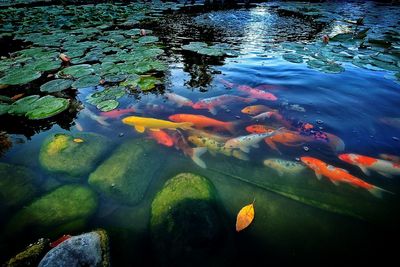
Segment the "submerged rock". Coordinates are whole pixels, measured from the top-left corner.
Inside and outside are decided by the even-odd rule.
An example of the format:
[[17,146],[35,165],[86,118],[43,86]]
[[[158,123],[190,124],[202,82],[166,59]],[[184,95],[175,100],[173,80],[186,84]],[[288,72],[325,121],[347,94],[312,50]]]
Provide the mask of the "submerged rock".
[[30,245],[23,251],[19,253],[4,264],[4,266],[9,267],[18,267],[33,266],[37,266],[42,257],[43,257],[48,250],[49,246],[49,240],[47,239],[40,239],[35,243]]
[[41,267],[77,267],[81,266],[96,267],[106,267],[110,265],[109,261],[108,242],[108,238],[107,234],[103,229],[72,237],[63,242],[48,252],[40,262],[38,266]]
[[89,184],[108,197],[119,202],[133,205],[138,203],[143,197],[155,174],[163,162],[162,157],[162,151],[156,148],[156,144],[148,140],[130,140],[120,145],[109,158],[102,163],[89,177]]
[[[51,172],[55,172],[70,176],[69,179],[74,179],[75,176],[77,180],[91,171],[99,160],[108,149],[109,145],[107,139],[101,135],[90,133],[64,134],[56,134],[49,137],[45,140],[42,146],[39,157],[40,162],[43,168]],[[83,140],[83,142],[76,142],[77,138]]]
[[37,192],[37,184],[39,181],[37,175],[30,170],[24,167],[5,163],[0,163],[0,201],[1,205],[6,207],[17,206],[27,202],[32,199]]
[[82,221],[84,221],[94,213],[97,207],[97,198],[94,192],[88,188],[80,185],[65,185],[47,194],[36,200],[20,211],[13,217],[9,223],[7,232],[13,233],[19,231],[28,227],[32,227],[39,232],[42,230],[48,231],[55,228],[63,229],[63,231],[72,230],[76,229],[75,226],[82,226]]
[[226,246],[221,244],[222,238],[228,236],[223,233],[221,218],[218,213],[215,201],[215,195],[213,185],[204,177],[189,173],[181,173],[166,182],[163,188],[156,196],[151,205],[151,219],[150,226],[155,248],[159,256],[160,261],[169,264],[173,262],[175,266],[203,266],[205,258],[209,263],[214,256],[221,252],[221,249]]

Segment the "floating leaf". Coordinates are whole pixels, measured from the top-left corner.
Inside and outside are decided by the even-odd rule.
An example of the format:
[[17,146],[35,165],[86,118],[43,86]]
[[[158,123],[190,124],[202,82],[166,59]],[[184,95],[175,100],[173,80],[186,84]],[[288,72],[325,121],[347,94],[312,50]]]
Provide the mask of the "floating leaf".
[[114,75],[106,75],[104,78],[105,82],[115,83],[124,81],[128,76],[129,75],[120,74],[116,74]]
[[0,103],[0,115],[6,114],[10,108],[10,105]]
[[282,58],[292,63],[302,63],[303,61],[303,57],[300,55],[292,53],[288,53],[290,54],[286,54],[282,55]]
[[159,40],[158,37],[152,36],[144,36],[138,39],[138,41],[139,43],[144,44],[157,42]]
[[101,77],[97,75],[89,75],[82,77],[75,81],[72,85],[73,88],[78,88],[76,89],[82,88],[98,86],[100,83]]
[[58,70],[61,66],[61,62],[59,61],[53,61],[55,60],[50,61],[46,59],[42,59],[44,60],[39,60],[36,62],[35,62],[33,66],[31,66],[34,70],[39,71],[44,71],[42,72],[49,71],[53,71]]
[[12,104],[8,112],[9,114],[14,115],[23,115],[27,112],[32,109],[32,107],[33,103],[37,101],[40,97],[39,95],[30,95],[32,96],[28,96],[21,99]]
[[119,104],[119,102],[115,100],[106,100],[99,103],[98,103],[96,107],[103,112],[107,112],[113,110],[117,108]]
[[40,87],[40,91],[44,92],[48,92],[50,93],[62,91],[67,89],[70,88],[73,82],[72,80],[64,79],[55,79],[44,84]]
[[250,225],[254,218],[254,200],[253,203],[245,206],[240,210],[237,216],[236,227],[236,231],[238,232],[246,228]]
[[24,69],[20,68],[22,69],[14,69],[5,76],[4,77],[0,79],[0,84],[5,85],[21,85],[26,84],[37,79],[41,77],[41,72],[30,69]]
[[58,72],[59,75],[63,77],[70,76],[74,78],[79,78],[93,73],[94,71],[94,70],[90,64],[80,64],[82,65],[77,65],[69,67],[66,68]]
[[125,89],[122,87],[112,87],[105,89],[102,91],[96,92],[91,94],[86,97],[87,102],[93,105],[97,105],[102,102],[106,100],[116,100],[124,96],[125,94]]

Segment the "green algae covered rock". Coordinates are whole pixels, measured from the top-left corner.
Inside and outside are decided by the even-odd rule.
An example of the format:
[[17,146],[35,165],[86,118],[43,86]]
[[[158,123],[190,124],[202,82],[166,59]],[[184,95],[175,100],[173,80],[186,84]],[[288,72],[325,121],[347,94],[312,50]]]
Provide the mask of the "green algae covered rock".
[[95,211],[97,207],[97,195],[90,189],[80,185],[64,185],[34,201],[25,208],[19,211],[9,222],[8,229],[11,234],[27,228],[25,227],[33,227],[35,229],[48,231],[53,228],[62,227],[73,222],[84,220],[88,219]]
[[25,203],[33,198],[37,192],[37,184],[39,181],[37,175],[30,170],[24,167],[20,166],[13,165],[5,163],[0,163],[0,203],[7,207],[11,207],[20,205]]
[[49,248],[49,243],[50,243],[48,239],[40,239],[35,243],[30,245],[23,251],[19,253],[4,264],[4,266],[9,267],[18,267],[33,266],[37,266],[42,257],[43,257],[48,250]]
[[154,247],[159,257],[161,264],[167,262],[174,262],[175,266],[202,266],[207,265],[204,260],[210,261],[221,256],[221,249],[227,246],[223,240],[227,235],[224,230],[221,216],[217,209],[216,201],[213,185],[204,177],[189,173],[181,173],[167,181],[162,189],[156,196],[151,205],[151,219],[150,226]]
[[[109,144],[106,138],[100,135],[91,133],[85,133],[67,134],[62,133],[49,136],[44,142],[40,151],[39,160],[42,167],[48,171],[68,175],[68,179],[77,180],[89,173],[104,154],[108,150]],[[82,142],[76,142],[80,140]]]
[[106,160],[93,172],[89,175],[89,184],[108,197],[119,202],[134,205],[141,201],[146,191],[162,162],[162,153],[153,141],[147,140],[130,140],[120,145],[107,160]]

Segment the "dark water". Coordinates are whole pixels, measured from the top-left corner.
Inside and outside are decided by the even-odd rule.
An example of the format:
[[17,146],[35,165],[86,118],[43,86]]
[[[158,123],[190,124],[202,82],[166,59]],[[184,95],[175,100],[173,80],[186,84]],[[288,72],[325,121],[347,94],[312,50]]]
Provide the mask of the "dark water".
[[[159,262],[149,225],[151,203],[166,181],[178,173],[190,172],[207,177],[216,189],[218,209],[223,221],[217,250],[206,255],[199,264],[226,266],[255,264],[259,266],[294,263],[329,264],[348,262],[359,264],[375,260],[386,260],[394,257],[394,247],[386,245],[387,240],[397,240],[398,232],[399,177],[389,178],[374,172],[369,177],[356,166],[345,163],[338,158],[339,153],[354,153],[377,158],[383,153],[400,156],[400,125],[392,120],[400,119],[400,82],[394,75],[399,72],[399,7],[373,3],[341,2],[313,7],[325,14],[326,20],[311,20],[307,17],[282,15],[273,4],[235,10],[165,14],[142,21],[140,26],[154,31],[165,51],[162,58],[168,62],[163,84],[154,91],[142,93],[130,93],[121,98],[119,109],[133,107],[137,112],[128,115],[148,117],[167,120],[170,115],[179,113],[196,114],[235,123],[234,135],[221,131],[212,132],[233,137],[249,134],[244,128],[255,123],[274,127],[289,126],[291,131],[299,131],[302,124],[311,123],[316,133],[329,133],[343,140],[345,147],[342,151],[332,149],[333,139],[296,142],[296,146],[277,144],[279,152],[270,148],[261,140],[259,148],[252,148],[247,162],[220,154],[214,156],[207,152],[201,157],[208,167],[201,168],[179,150],[158,145],[156,153],[151,155],[161,166],[151,180],[142,200],[137,205],[126,205],[99,194],[99,203],[95,212],[85,224],[68,230],[71,235],[102,227],[110,233],[111,259],[114,266],[157,266]],[[0,161],[28,167],[41,178],[35,199],[66,183],[55,174],[46,172],[39,163],[39,152],[43,142],[49,136],[58,133],[94,132],[105,136],[110,141],[105,160],[120,144],[132,139],[152,141],[120,121],[124,117],[107,119],[108,126],[100,125],[87,111],[99,116],[100,111],[85,101],[88,95],[103,88],[99,85],[66,93],[77,103],[84,103],[84,109],[61,113],[53,118],[39,121],[31,121],[6,115],[0,117],[0,130],[5,131],[13,146],[5,152]],[[397,61],[392,64],[396,70],[389,70],[370,65],[362,68],[328,50],[337,42],[322,46],[321,35],[330,33],[338,15],[342,18],[353,20],[363,16],[365,25],[372,28],[370,38],[381,35],[389,30],[397,31],[392,40],[392,50],[373,46],[366,52],[356,49],[356,45],[345,43],[347,51],[353,51],[354,55],[379,53],[397,56]],[[263,165],[264,159],[275,158],[296,161],[303,156],[315,157],[336,167],[344,168],[356,177],[393,193],[384,193],[382,198],[376,198],[365,190],[341,183],[337,186],[325,178],[318,180],[312,171],[307,169],[295,174],[278,175],[277,171]],[[0,260],[4,261],[27,245],[41,237],[56,239],[65,233],[53,226],[39,227],[37,232],[22,228],[12,235],[7,230],[12,219],[24,206],[4,207],[0,205]],[[172,92],[196,102],[200,100],[225,94],[250,97],[237,88],[241,85],[263,88],[277,97],[277,101],[259,100],[248,105],[239,101],[222,106],[217,106],[218,113],[214,115],[204,109],[194,109],[188,106],[180,107],[166,99],[165,92]],[[295,51],[301,55],[305,47],[325,53],[324,57],[340,63],[345,70],[337,73],[327,73],[308,67],[306,59],[326,60],[306,53],[303,63],[292,63],[283,59],[282,54]],[[228,43],[238,55],[230,57],[203,56],[180,48],[191,41]],[[278,111],[286,122],[270,119],[255,121],[240,110],[249,105],[265,105]],[[241,207],[250,203],[255,199],[255,219],[251,226],[238,234],[235,230],[236,215]],[[186,265],[177,257],[168,262],[170,266]],[[39,86],[48,79],[42,78],[32,83]],[[288,49],[295,42],[301,45],[301,49]],[[26,90],[36,91],[32,88],[15,87],[18,92]],[[78,184],[88,185],[87,178],[82,178]],[[14,95],[8,88],[4,91],[9,97]],[[182,131],[186,138],[191,134]]]

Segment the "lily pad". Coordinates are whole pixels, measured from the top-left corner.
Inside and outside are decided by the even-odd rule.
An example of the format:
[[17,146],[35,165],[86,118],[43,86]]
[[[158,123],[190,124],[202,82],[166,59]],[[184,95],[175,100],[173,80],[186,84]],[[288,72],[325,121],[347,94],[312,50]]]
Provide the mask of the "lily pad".
[[94,70],[90,64],[80,64],[82,65],[77,65],[69,67],[66,68],[58,72],[58,76],[59,75],[63,77],[70,76],[74,78],[79,78],[93,73],[94,71]]
[[12,104],[8,112],[9,114],[14,115],[23,115],[32,109],[33,103],[37,101],[40,97],[39,95],[30,95],[32,96],[28,96],[21,99]]
[[0,79],[0,84],[3,85],[21,85],[26,84],[37,79],[41,77],[41,72],[30,69],[14,69],[5,76],[4,77]]
[[0,102],[0,115],[3,115],[7,113],[10,108],[10,105],[5,104],[1,104]]
[[98,86],[100,83],[101,77],[97,75],[88,75],[80,78],[74,82],[72,83],[72,87],[77,89],[82,88]]
[[57,79],[48,82],[44,84],[40,87],[40,91],[44,92],[48,92],[50,93],[62,91],[67,89],[70,88],[73,82],[72,80],[64,79]]
[[290,54],[286,54],[282,55],[282,57],[283,59],[292,63],[302,63],[303,61],[303,57],[300,55],[292,53],[288,53]]
[[106,75],[104,78],[105,82],[115,83],[124,81],[128,76],[123,74],[117,74],[113,75]]
[[161,84],[161,81],[158,79],[151,76],[140,76],[133,85],[143,91],[147,91],[152,89],[155,88],[156,85]]
[[125,94],[125,89],[122,87],[112,87],[105,89],[102,91],[96,92],[91,94],[86,97],[87,102],[93,105],[97,105],[102,102],[108,100],[116,100],[124,96]]
[[144,44],[153,43],[158,41],[159,40],[158,37],[154,36],[144,36],[138,39],[138,41],[139,43]]
[[50,61],[46,59],[45,59],[43,60],[42,60],[35,62],[33,69],[37,71],[44,71],[42,72],[49,71],[53,71],[58,70],[61,66],[61,62],[59,61]]
[[106,100],[99,103],[98,103],[96,107],[101,111],[103,112],[107,112],[113,110],[117,108],[119,104],[119,102],[115,100]]

